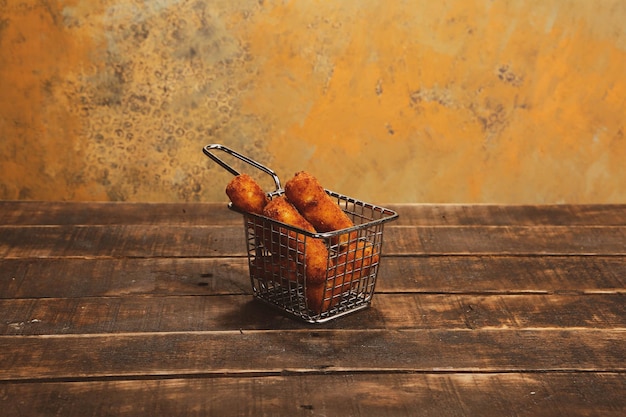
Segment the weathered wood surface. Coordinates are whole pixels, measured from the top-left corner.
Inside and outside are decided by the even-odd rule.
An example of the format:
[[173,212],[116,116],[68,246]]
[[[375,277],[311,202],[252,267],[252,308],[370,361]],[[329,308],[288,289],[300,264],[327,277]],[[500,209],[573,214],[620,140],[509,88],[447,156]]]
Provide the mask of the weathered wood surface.
[[5,416],[40,415],[231,415],[530,416],[625,415],[626,405],[626,205],[544,206],[390,205],[401,217],[386,227],[384,253],[372,308],[318,326],[295,321],[251,298],[241,218],[221,204],[151,204],[0,201],[0,405]]
[[[201,331],[241,329],[267,330],[309,328],[309,326],[287,318],[247,295],[225,295],[220,297],[202,296],[127,296],[79,298],[0,299],[0,311],[5,311],[4,322],[0,323],[0,335],[39,335],[150,332]],[[526,329],[556,329],[561,328],[626,329],[626,294],[566,295],[482,295],[460,294],[393,294],[379,293],[369,310],[326,324],[324,328],[360,329],[365,320],[368,329]],[[57,322],[63,322],[64,326],[60,329]]]
[[179,416],[196,415],[219,416],[378,416],[422,416],[426,417],[459,416],[499,417],[506,416],[544,417],[559,416],[622,416],[626,408],[626,380],[621,374],[609,373],[474,373],[335,373],[216,378],[167,378],[110,379],[72,382],[19,382],[0,385],[0,397],[12,399],[3,410],[5,417],[48,416],[80,417],[96,415],[127,416]]
[[[241,225],[241,216],[227,209],[227,203],[187,203],[183,204],[147,203],[55,202],[20,201],[0,201],[0,224],[12,225],[101,225],[122,224],[237,225]],[[518,225],[584,225],[625,226],[626,222],[624,215],[626,204],[598,205],[472,205],[446,204],[442,205],[428,204],[382,204],[382,206],[403,213],[394,225],[501,225],[505,226]]]
[[[6,278],[0,281],[0,298],[77,297],[154,294],[167,295],[251,294],[247,258],[218,258],[88,258],[0,259],[0,270]],[[613,293],[623,291],[626,286],[626,256],[447,256],[403,257],[385,256],[380,266],[377,292],[468,293],[508,294],[513,293]],[[58,286],[58,276],[63,276],[64,286]]]
[[166,374],[180,376],[223,376],[235,374],[264,374],[323,372],[503,372],[518,371],[523,372],[580,371],[626,372],[626,348],[623,343],[626,330],[591,329],[523,330],[495,329],[491,330],[371,329],[295,329],[290,331],[260,330],[238,330],[195,332],[173,332],[46,336],[3,336],[5,347],[0,353],[0,378],[4,380],[77,379],[88,377],[136,377]]
[[[76,226],[65,225],[61,226],[0,226],[0,256],[5,258],[50,257],[224,257],[245,255],[245,239],[243,226],[188,226],[120,225]],[[431,255],[486,255],[490,254],[529,255],[613,255],[626,256],[626,226],[395,226],[391,225],[385,228],[383,253],[388,256]]]

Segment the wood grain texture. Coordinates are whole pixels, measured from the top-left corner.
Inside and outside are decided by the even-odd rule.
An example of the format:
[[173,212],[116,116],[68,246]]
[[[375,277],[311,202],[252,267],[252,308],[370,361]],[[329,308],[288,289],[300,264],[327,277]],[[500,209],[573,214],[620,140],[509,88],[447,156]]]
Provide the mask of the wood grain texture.
[[472,416],[622,416],[626,410],[626,223],[626,205],[590,206],[396,205],[401,218],[386,227],[384,249],[372,308],[320,325],[310,325],[289,318],[252,298],[241,217],[218,204],[172,204],[0,202],[0,391],[1,415],[221,415]]
[[[54,201],[43,203],[36,201],[0,201],[0,224],[27,225],[112,225],[116,224],[211,225],[241,225],[241,215],[227,209],[227,203],[130,203],[108,202],[62,202]],[[560,225],[564,226],[583,225],[626,226],[624,215],[626,204],[570,205],[498,205],[488,204],[474,205],[452,204],[382,204],[382,206],[400,212],[400,217],[392,224],[401,226],[452,225],[501,225],[506,226],[519,225]]]
[[475,416],[491,417],[514,416],[524,417],[589,416],[623,417],[626,407],[626,375],[613,373],[581,373],[574,376],[570,373],[481,373],[340,374],[300,375],[229,378],[162,378],[131,380],[111,380],[80,382],[19,383],[0,385],[0,395],[3,399],[3,412],[5,417],[62,415],[66,417],[82,417],[87,415],[148,416],[218,415],[223,416],[300,416],[333,415],[349,417],[366,416],[422,416],[426,417]]
[[594,225],[603,226],[626,226],[626,220],[624,213],[626,206],[617,204],[607,205],[500,205],[487,204],[475,205],[451,204],[406,204],[396,205],[385,206],[402,213],[395,225],[427,226],[444,225],[474,225],[497,226],[573,226],[578,225],[589,226]]
[[463,254],[474,255],[482,254],[513,255],[562,255],[566,254],[579,255],[626,255],[626,227],[618,226],[423,226],[411,227],[391,226],[385,229],[385,242],[384,253],[388,255],[459,255]]
[[[245,232],[242,226],[176,226],[114,225],[110,226],[30,226],[26,227],[0,226],[0,256],[7,258],[70,257],[204,257],[245,256]],[[390,226],[385,229],[383,251],[385,255],[546,255],[626,255],[626,226],[435,226],[412,227]]]
[[[190,295],[251,294],[247,258],[218,257],[212,258],[89,258],[0,259],[0,268],[5,279],[0,280],[0,298],[77,297],[161,295]],[[626,291],[626,257],[616,256],[603,257],[599,256],[429,256],[407,257],[383,256],[378,275],[377,292],[394,293],[412,292],[427,293],[477,293],[498,294],[521,293],[617,293]],[[63,285],[58,284],[58,276],[63,276]]]
[[537,372],[626,372],[626,347],[623,342],[626,335],[626,330],[575,329],[519,330],[503,329],[477,330],[386,329],[382,330],[308,329],[285,331],[268,330],[146,333],[82,335],[2,336],[5,347],[0,353],[0,363],[6,364],[0,371],[0,379],[11,381],[53,379],[74,380],[96,377],[140,377],[161,375],[198,376],[223,376],[241,374],[266,374],[322,372]]
[[[200,331],[295,329],[307,329],[309,325],[293,320],[247,295],[225,296],[144,296],[140,297],[130,296],[76,298],[8,299],[0,300],[0,311],[4,311],[4,321],[0,323],[0,335],[46,335]],[[626,329],[626,294],[578,295],[480,295],[458,294],[382,294],[376,294],[371,308],[321,327],[333,329],[360,330],[366,322],[368,329],[552,329],[561,328]]]
[[171,203],[130,203],[108,202],[65,202],[55,201],[43,203],[35,201],[0,201],[0,224],[15,225],[131,225],[139,224],[146,225],[242,225],[242,215],[227,209],[227,203],[187,203],[183,204]]

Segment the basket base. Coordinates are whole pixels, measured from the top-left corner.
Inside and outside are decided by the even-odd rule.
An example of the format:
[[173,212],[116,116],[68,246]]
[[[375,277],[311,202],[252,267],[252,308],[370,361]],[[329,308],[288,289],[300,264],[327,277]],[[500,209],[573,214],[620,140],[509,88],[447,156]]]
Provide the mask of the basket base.
[[[277,288],[272,288],[271,291],[259,291],[254,294],[254,298],[276,309],[290,317],[309,323],[317,324],[326,322],[370,307],[371,303],[371,296],[366,298],[363,294],[351,294],[346,296],[338,303],[327,311],[317,314],[308,310],[301,296],[300,290],[296,288],[289,289],[285,288],[277,292]],[[302,300],[291,305],[285,305],[285,299],[294,300]]]

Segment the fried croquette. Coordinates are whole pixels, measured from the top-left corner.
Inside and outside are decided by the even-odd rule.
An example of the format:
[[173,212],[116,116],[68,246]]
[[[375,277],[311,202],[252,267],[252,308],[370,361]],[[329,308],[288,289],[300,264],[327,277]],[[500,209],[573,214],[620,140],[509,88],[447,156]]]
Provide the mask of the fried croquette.
[[304,171],[300,171],[293,176],[290,180],[285,183],[285,194],[290,202],[295,206],[305,219],[309,221],[318,232],[330,232],[355,226],[352,221],[333,199],[329,196],[316,178],[312,175]]
[[[307,282],[313,284],[322,283],[326,278],[328,267],[328,250],[323,240],[315,238],[284,228],[280,228],[276,231],[276,235],[280,236],[278,243],[273,237],[272,246],[280,243],[281,247],[287,247],[291,257],[295,256],[296,262],[305,265],[306,278]],[[265,207],[263,213],[265,216],[277,221],[314,233],[315,229],[284,196],[279,196],[272,199]]]
[[333,278],[329,278],[326,282],[319,284],[307,285],[306,292],[307,307],[317,314],[325,312],[339,303],[347,294],[356,282],[349,273],[342,275],[338,275]]
[[379,260],[379,255],[373,244],[365,240],[358,240],[350,242],[342,247],[336,262],[338,268],[342,266],[349,272],[354,271],[360,277],[358,278],[369,275],[371,264],[377,264]]
[[293,260],[287,259],[278,259],[274,256],[270,255],[271,256],[262,256],[255,258],[251,265],[252,270],[255,276],[259,277],[265,281],[273,281],[278,282],[285,280],[297,282],[302,270]]
[[232,179],[227,185],[226,189],[226,193],[234,206],[238,209],[247,212],[261,215],[264,208],[269,201],[268,197],[261,187],[253,178],[246,174],[239,174]]

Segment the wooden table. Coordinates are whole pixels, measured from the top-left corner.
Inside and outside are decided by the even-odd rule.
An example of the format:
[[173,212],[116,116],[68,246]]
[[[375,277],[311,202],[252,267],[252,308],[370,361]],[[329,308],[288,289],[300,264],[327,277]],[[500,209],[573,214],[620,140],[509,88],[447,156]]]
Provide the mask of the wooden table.
[[322,325],[297,322],[251,298],[242,219],[223,204],[167,204],[8,202],[0,202],[0,413],[4,416],[155,416],[159,415],[274,416],[626,416],[626,205],[548,206],[444,205],[388,205],[399,212],[401,218],[387,225],[376,294],[370,308]]

